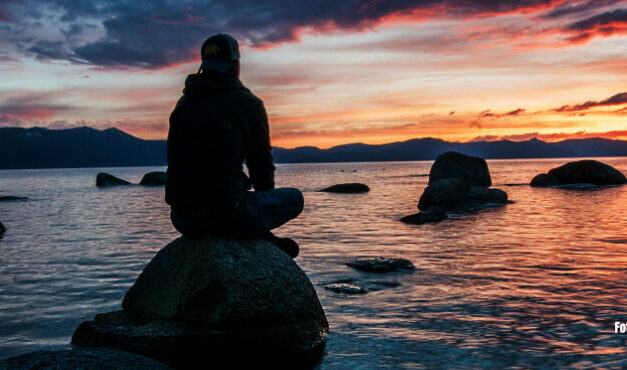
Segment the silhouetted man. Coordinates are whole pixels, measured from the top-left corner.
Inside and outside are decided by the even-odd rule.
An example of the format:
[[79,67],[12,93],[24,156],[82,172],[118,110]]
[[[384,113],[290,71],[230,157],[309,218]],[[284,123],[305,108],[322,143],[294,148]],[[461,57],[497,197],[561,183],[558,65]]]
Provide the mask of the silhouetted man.
[[[176,229],[183,234],[199,235],[206,234],[222,236],[247,238],[262,236],[274,243],[292,257],[298,256],[299,247],[291,238],[276,238],[269,230],[280,226],[299,215],[303,208],[303,197],[301,192],[294,188],[274,188],[274,168],[271,152],[268,121],[263,102],[254,95],[240,81],[239,45],[234,38],[225,34],[218,34],[208,38],[201,47],[202,63],[198,72],[187,77],[182,96],[171,114],[167,146],[168,160],[166,191],[166,201],[171,207],[171,220]],[[243,171],[244,160],[248,168],[249,176]]]

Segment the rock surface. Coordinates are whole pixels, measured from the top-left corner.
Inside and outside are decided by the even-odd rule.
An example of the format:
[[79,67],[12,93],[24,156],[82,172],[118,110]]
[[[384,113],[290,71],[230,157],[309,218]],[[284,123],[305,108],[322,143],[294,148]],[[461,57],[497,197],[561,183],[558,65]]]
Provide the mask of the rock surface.
[[104,347],[120,349],[154,358],[172,366],[183,367],[196,361],[212,361],[211,357],[224,359],[244,354],[247,359],[261,362],[282,359],[289,362],[301,359],[308,361],[320,354],[328,331],[328,323],[314,289],[306,275],[289,256],[270,243],[262,240],[236,240],[213,237],[190,238],[181,236],[160,251],[146,267],[123,299],[123,311],[97,315],[93,321],[83,323],[74,334],[73,343],[81,347]]
[[4,234],[6,232],[6,228],[0,221],[0,235]]
[[400,258],[392,258],[376,257],[374,258],[359,258],[353,261],[346,263],[346,265],[361,271],[382,273],[386,272],[401,271],[411,271],[415,270],[415,266],[408,260]]
[[142,178],[139,184],[139,185],[148,186],[164,186],[166,183],[166,172],[162,171],[153,171],[155,172],[150,172],[145,174]]
[[429,176],[429,184],[444,179],[455,178],[471,182],[477,185],[488,187],[492,185],[491,177],[488,169],[487,162],[482,158],[467,155],[453,151],[449,151],[438,156],[431,168]]
[[343,193],[360,193],[369,192],[370,188],[366,184],[358,183],[345,183],[341,184],[337,184],[320,190],[320,192]]
[[426,223],[431,223],[438,222],[449,218],[446,212],[440,208],[435,206],[431,206],[424,212],[420,212],[401,218],[401,221],[406,223],[420,225]]
[[542,173],[542,174],[537,175],[531,180],[530,185],[530,186],[535,187],[545,187],[556,186],[560,185],[558,179],[554,176],[546,173]]
[[334,283],[325,285],[324,286],[325,289],[338,293],[347,294],[363,294],[368,293],[366,289],[362,287],[346,283]]
[[117,370],[128,369],[172,369],[166,365],[152,359],[122,351],[107,349],[90,349],[88,350],[78,349],[76,350],[52,351],[38,351],[18,356],[13,357],[0,361],[0,369],[104,369]]
[[627,183],[627,178],[620,171],[609,165],[595,160],[582,160],[567,163],[559,167],[550,170],[548,174],[554,176],[558,181],[560,185],[582,183],[587,183],[597,185],[619,185]]
[[475,210],[490,205],[506,204],[508,198],[507,193],[499,189],[490,189],[486,187],[477,185],[469,181],[454,178],[452,179],[444,179],[433,182],[425,189],[419,200],[418,209],[425,211],[434,206],[438,207],[445,211],[452,212],[466,212]]
[[8,201],[23,200],[27,200],[28,198],[29,197],[13,196],[0,196],[0,201]]
[[122,185],[131,185],[131,183],[125,180],[116,177],[110,174],[101,172],[97,174],[96,179],[96,186],[101,187],[113,186]]

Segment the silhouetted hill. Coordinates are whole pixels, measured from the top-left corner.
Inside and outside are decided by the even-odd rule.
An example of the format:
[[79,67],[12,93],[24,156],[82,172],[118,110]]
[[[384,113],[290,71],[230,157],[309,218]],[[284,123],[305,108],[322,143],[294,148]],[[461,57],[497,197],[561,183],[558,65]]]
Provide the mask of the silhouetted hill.
[[380,145],[352,144],[338,146],[323,150],[310,147],[296,148],[292,149],[274,148],[273,153],[276,161],[284,163],[317,162],[346,162],[381,161],[433,160],[441,153],[451,150],[490,159],[572,157],[586,157],[627,156],[627,141],[613,140],[598,138],[583,139],[549,143],[535,139],[517,142],[507,140],[488,142],[484,141],[464,143],[448,142],[439,139],[425,138]]
[[[101,130],[85,127],[57,130],[36,127],[34,128],[0,128],[0,169],[34,168],[94,167],[137,166],[166,165],[166,142],[162,140],[145,140],[137,138],[115,128]],[[276,147],[272,150],[276,163],[389,161],[432,160],[443,152],[451,150],[491,159],[504,158],[594,157],[615,156],[627,156],[627,141],[613,140],[598,138],[571,140],[549,143],[534,139],[519,142],[507,141],[457,143],[430,138],[424,138],[379,145],[355,144],[342,145],[326,149],[321,149],[314,147],[302,147],[290,149]]]
[[102,131],[87,127],[58,130],[36,127],[32,128],[0,128],[0,169],[30,168],[98,167],[132,166],[151,165],[166,165],[166,145],[165,141],[142,140],[117,129],[111,128]]

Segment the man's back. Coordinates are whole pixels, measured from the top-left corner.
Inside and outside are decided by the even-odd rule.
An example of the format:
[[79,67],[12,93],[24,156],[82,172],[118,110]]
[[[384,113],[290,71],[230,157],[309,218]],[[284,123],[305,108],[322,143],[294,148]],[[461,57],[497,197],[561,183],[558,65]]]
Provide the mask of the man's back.
[[[274,168],[269,139],[267,116],[262,102],[243,86],[237,77],[231,74],[213,73],[205,73],[187,76],[184,93],[170,117],[170,127],[168,137],[168,165],[166,191],[166,202],[175,208],[188,209],[211,209],[217,206],[228,206],[241,197],[242,193],[254,186],[256,190],[268,190],[274,187]],[[249,169],[250,179],[244,174],[242,165],[245,159]]]

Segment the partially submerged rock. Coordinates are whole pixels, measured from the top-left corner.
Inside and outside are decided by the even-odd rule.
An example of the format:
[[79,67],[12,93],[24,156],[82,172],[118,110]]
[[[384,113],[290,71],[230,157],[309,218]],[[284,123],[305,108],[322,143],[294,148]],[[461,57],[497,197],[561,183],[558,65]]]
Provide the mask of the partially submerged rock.
[[362,193],[370,191],[368,185],[360,183],[344,183],[342,184],[338,184],[319,190],[320,192],[343,193]]
[[6,228],[0,221],[0,235],[4,234],[6,232]]
[[431,223],[438,222],[449,218],[446,212],[440,208],[435,206],[431,206],[424,212],[420,212],[401,218],[400,221],[411,224],[420,225],[426,223]]
[[[627,183],[627,179],[624,174],[615,168],[607,164],[594,160],[581,160],[567,163],[559,167],[551,169],[547,174],[542,174],[535,177],[531,182],[530,186],[552,186],[574,184],[581,184],[583,183],[597,185],[619,185]],[[550,179],[550,183],[541,182],[540,179]]]
[[108,349],[76,349],[74,350],[52,351],[37,351],[18,356],[13,357],[0,361],[0,369],[103,369],[107,370],[140,369],[171,369],[169,366],[149,358],[123,351]]
[[415,267],[409,260],[401,258],[392,258],[377,257],[373,258],[359,258],[353,261],[346,263],[346,265],[361,271],[380,273],[398,271],[411,271],[415,270]]
[[112,175],[107,173],[102,172],[97,174],[96,179],[96,186],[101,187],[113,186],[122,185],[131,185],[131,183],[125,180],[116,177]]
[[352,295],[359,294],[364,294],[373,291],[377,291],[397,287],[401,285],[397,280],[370,280],[364,281],[354,278],[345,278],[347,279],[342,279],[323,284],[323,287],[328,290],[340,294]]
[[366,289],[362,287],[345,283],[334,283],[325,285],[324,286],[325,289],[338,293],[347,294],[363,294],[368,293]]
[[150,172],[145,174],[142,178],[139,184],[139,185],[148,186],[164,186],[166,183],[166,172],[162,171],[153,171],[155,172]]
[[[120,349],[154,358],[173,366],[181,367],[223,359],[248,360],[262,362],[311,360],[321,353],[328,330],[328,323],[314,289],[306,275],[289,256],[270,243],[260,239],[250,240],[234,240],[207,236],[199,238],[180,237],[161,250],[146,267],[124,298],[121,311],[97,315],[95,319],[81,324],[71,340],[79,347],[104,347]],[[236,358],[244,353],[246,358]]]
[[492,185],[491,178],[486,161],[482,158],[467,155],[453,151],[449,151],[438,156],[431,168],[429,176],[429,184],[444,179],[455,178],[471,182],[477,185],[488,187]]
[[0,201],[12,201],[27,200],[28,198],[29,197],[13,196],[0,196]]
[[545,187],[556,186],[560,185],[558,178],[553,175],[552,175],[545,173],[541,173],[543,174],[536,175],[531,181],[530,186],[535,187]]
[[499,189],[491,189],[483,186],[479,186],[469,181],[458,179],[443,179],[431,183],[424,191],[419,200],[418,207],[419,210],[427,210],[434,206],[449,212],[466,212],[471,211],[492,205],[501,205],[506,203],[508,198],[507,193]]

